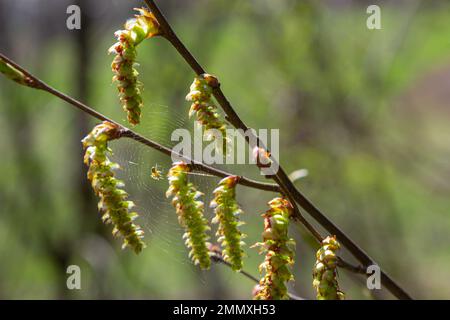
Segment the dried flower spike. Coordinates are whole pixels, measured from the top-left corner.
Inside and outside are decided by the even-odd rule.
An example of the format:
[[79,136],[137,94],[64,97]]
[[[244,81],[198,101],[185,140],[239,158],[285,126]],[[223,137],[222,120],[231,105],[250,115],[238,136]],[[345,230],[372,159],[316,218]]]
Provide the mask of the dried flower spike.
[[137,253],[141,252],[145,245],[143,241],[143,232],[140,227],[132,222],[139,216],[136,212],[130,212],[130,208],[134,207],[134,202],[126,200],[128,195],[122,188],[125,185],[121,181],[115,178],[114,170],[118,169],[119,165],[110,161],[107,155],[112,152],[108,147],[108,141],[116,139],[120,136],[120,127],[112,123],[106,121],[96,126],[82,141],[83,146],[86,150],[84,158],[84,162],[89,168],[87,176],[90,181],[95,194],[100,198],[98,205],[99,210],[103,213],[102,220],[107,224],[111,223],[114,227],[112,232],[114,236],[120,236],[124,238],[124,242],[122,248],[130,247]]
[[259,300],[277,300],[289,298],[286,285],[286,282],[294,279],[289,266],[294,263],[294,253],[295,241],[288,236],[289,219],[292,214],[293,207],[288,200],[281,198],[275,198],[269,202],[270,209],[263,214],[264,222],[263,242],[255,244],[254,246],[259,246],[266,255],[265,260],[259,267],[260,272],[265,271],[265,275],[260,281],[258,288],[254,292],[254,299]]
[[216,131],[222,135],[222,149],[225,154],[227,143],[226,130],[226,123],[222,120],[220,118],[217,108],[212,99],[212,93],[213,87],[218,87],[218,80],[214,76],[207,74],[203,74],[196,77],[191,85],[189,94],[186,96],[186,100],[192,102],[188,117],[192,117],[195,113],[197,122],[204,127],[205,133],[205,137],[208,141],[212,141],[216,139],[216,136],[212,132]]
[[209,238],[206,232],[210,230],[208,222],[203,216],[204,204],[202,201],[198,200],[202,193],[196,190],[193,184],[188,181],[188,174],[191,168],[183,162],[175,162],[172,166],[168,173],[169,187],[166,193],[166,197],[172,197],[172,203],[176,209],[178,216],[178,220],[180,224],[186,231],[183,237],[188,248],[191,248],[189,255],[195,263],[199,265],[202,269],[209,269],[211,262],[208,247],[210,245],[207,241]]
[[344,293],[340,291],[337,280],[336,265],[337,267],[337,257],[336,253],[339,249],[340,245],[336,240],[335,236],[329,236],[322,241],[322,247],[317,251],[316,256],[317,261],[316,262],[313,271],[313,286],[317,292],[317,299],[322,300],[344,300]]
[[212,222],[219,224],[218,230],[216,234],[219,237],[217,242],[221,243],[223,250],[223,259],[231,264],[232,269],[237,271],[242,268],[242,260],[244,253],[241,247],[245,243],[240,240],[245,236],[240,231],[238,227],[244,223],[238,220],[238,215],[242,212],[236,200],[236,187],[239,177],[237,176],[228,176],[220,181],[218,187],[213,191],[214,195],[214,198],[210,205],[211,207],[215,209],[215,217]]
[[124,30],[118,30],[115,35],[119,41],[108,50],[116,55],[112,63],[112,69],[115,75],[112,80],[118,82],[119,97],[124,109],[127,113],[128,120],[131,124],[135,125],[140,122],[141,108],[143,104],[140,87],[141,85],[137,78],[139,74],[135,68],[137,52],[136,47],[144,40],[160,34],[159,24],[153,14],[145,9],[134,9],[140,13],[135,18],[127,21]]

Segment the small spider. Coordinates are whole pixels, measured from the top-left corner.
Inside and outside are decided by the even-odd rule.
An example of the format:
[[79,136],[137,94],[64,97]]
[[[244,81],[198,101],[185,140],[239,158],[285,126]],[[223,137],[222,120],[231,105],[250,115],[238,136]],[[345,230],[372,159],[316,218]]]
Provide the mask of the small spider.
[[159,180],[163,179],[162,171],[158,169],[158,165],[157,164],[151,168],[151,178],[155,180]]

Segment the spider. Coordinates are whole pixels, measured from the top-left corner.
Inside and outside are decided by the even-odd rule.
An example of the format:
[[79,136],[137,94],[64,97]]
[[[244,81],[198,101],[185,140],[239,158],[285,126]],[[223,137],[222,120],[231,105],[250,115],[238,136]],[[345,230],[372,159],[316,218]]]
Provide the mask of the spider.
[[151,168],[151,178],[155,180],[159,180],[163,179],[162,171],[158,169],[158,165],[157,164]]

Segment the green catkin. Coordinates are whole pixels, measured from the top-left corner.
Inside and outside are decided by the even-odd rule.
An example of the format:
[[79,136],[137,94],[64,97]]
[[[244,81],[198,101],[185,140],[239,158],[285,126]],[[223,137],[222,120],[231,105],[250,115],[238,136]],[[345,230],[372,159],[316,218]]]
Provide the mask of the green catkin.
[[89,167],[87,176],[90,181],[95,194],[100,198],[98,205],[99,211],[103,213],[102,218],[103,222],[107,224],[111,223],[114,227],[112,233],[115,236],[121,236],[124,240],[122,248],[129,247],[133,249],[136,253],[140,253],[145,246],[143,240],[143,232],[139,226],[132,222],[139,216],[136,212],[130,212],[130,209],[134,207],[134,202],[126,200],[128,195],[123,189],[124,184],[115,177],[114,171],[119,169],[119,165],[109,160],[108,155],[112,153],[108,146],[108,141],[116,139],[120,136],[120,127],[112,123],[106,121],[96,126],[82,141],[83,146],[86,150],[84,158],[84,163]]
[[219,237],[217,242],[221,243],[223,250],[223,259],[231,264],[232,269],[237,271],[242,269],[242,260],[244,253],[241,247],[244,243],[240,240],[245,236],[240,231],[238,227],[244,223],[238,220],[238,216],[242,212],[236,200],[236,187],[239,177],[237,176],[228,176],[220,181],[218,186],[213,192],[214,198],[210,205],[215,211],[215,217],[212,222],[219,224],[218,230],[216,234]]
[[175,162],[172,166],[168,173],[169,188],[166,193],[166,197],[172,197],[172,203],[175,208],[178,215],[178,220],[181,226],[185,228],[185,233],[183,236],[185,243],[191,250],[189,255],[197,266],[197,263],[203,269],[209,269],[211,262],[208,246],[210,245],[207,241],[209,238],[207,233],[210,229],[208,222],[204,217],[203,213],[204,209],[204,203],[198,199],[203,194],[195,189],[193,184],[188,181],[188,175],[190,168],[185,162]]
[[217,108],[212,99],[212,88],[218,86],[218,80],[214,76],[207,74],[203,74],[196,77],[190,87],[190,91],[186,97],[186,100],[192,102],[189,112],[189,117],[192,117],[195,113],[197,122],[202,125],[205,131],[205,137],[207,141],[212,141],[216,139],[215,135],[206,130],[212,130],[219,131],[222,136],[222,150],[225,154],[227,143],[226,131],[227,125],[220,117]]
[[0,59],[0,73],[1,73],[9,79],[18,83],[22,85],[33,87],[33,86],[28,77],[7,62]]
[[126,22],[124,30],[120,30],[115,33],[118,41],[108,51],[116,55],[111,66],[114,73],[113,81],[117,81],[118,85],[119,97],[122,104],[123,108],[127,113],[127,118],[130,123],[134,125],[140,123],[141,109],[143,103],[141,93],[141,84],[138,80],[138,72],[135,67],[137,54],[136,47],[144,40],[160,34],[159,24],[153,14],[142,8],[136,10],[140,13]]
[[286,283],[294,278],[289,267],[294,264],[294,253],[295,241],[288,236],[289,219],[292,214],[292,206],[288,200],[281,198],[275,198],[269,202],[270,209],[263,214],[264,222],[263,242],[253,245],[260,247],[265,254],[265,261],[259,266],[260,272],[264,271],[266,273],[254,291],[254,299],[259,300],[280,300],[289,298],[287,290]]
[[337,256],[336,254],[340,247],[340,245],[336,240],[335,236],[329,236],[322,241],[322,247],[317,251],[316,256],[317,261],[316,262],[313,271],[313,286],[317,292],[317,299],[322,300],[344,300],[345,296],[343,292],[339,288],[336,269],[337,265]]

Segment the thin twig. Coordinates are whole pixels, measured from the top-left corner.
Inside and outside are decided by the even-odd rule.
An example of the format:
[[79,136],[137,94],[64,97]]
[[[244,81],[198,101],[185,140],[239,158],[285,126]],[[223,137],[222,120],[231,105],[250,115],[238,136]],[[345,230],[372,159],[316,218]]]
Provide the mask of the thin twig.
[[337,265],[341,268],[345,269],[354,273],[362,274],[366,274],[366,269],[368,268],[365,268],[362,266],[361,265],[355,266],[347,262],[343,259],[340,257],[338,257],[338,263]]
[[[102,121],[107,121],[117,125],[121,128],[121,137],[127,137],[152,148],[166,155],[170,156],[174,155],[188,163],[190,163],[193,169],[205,172],[218,177],[226,177],[233,174],[207,165],[175,152],[171,149],[142,136],[128,128],[107,117],[104,115],[79,101],[61,92],[50,86],[13,61],[11,59],[0,53],[0,59],[6,62],[22,72],[28,79],[30,86],[36,89],[45,91],[65,101],[84,112]],[[244,186],[266,191],[279,192],[280,190],[279,185],[260,182],[241,176],[238,183]]]
[[[373,259],[366,253],[345,233],[328,218],[307,198],[294,186],[281,166],[279,168],[275,176],[271,176],[279,185],[283,192],[289,199],[293,199],[323,227],[332,235],[336,235],[342,245],[348,249],[354,256],[361,263],[365,266],[375,264]],[[153,0],[144,0],[157,19],[163,32],[163,36],[168,40],[191,67],[198,76],[207,72],[205,70],[198,62],[175,33],[169,23]],[[247,132],[248,128],[238,115],[218,85],[217,87],[213,88],[213,94],[225,113],[229,122],[237,129],[241,129]],[[389,276],[383,271],[381,271],[381,279],[384,286],[395,296],[400,299],[412,299],[410,295],[403,289]],[[257,136],[250,132],[256,140],[258,146],[265,148],[264,144]],[[297,219],[303,223],[304,219],[299,216],[299,211],[296,211]],[[272,156],[271,161],[277,162]]]
[[[222,264],[230,268],[232,267],[230,263],[224,260],[221,255],[215,254],[211,254],[211,258],[213,262]],[[241,270],[237,272],[241,274],[251,280],[257,284],[259,283],[259,279],[255,277],[246,271],[245,270]],[[294,294],[290,293],[288,293],[290,300],[305,300],[305,299]]]

